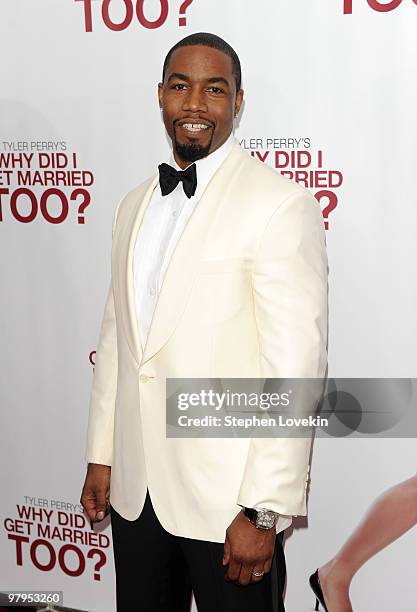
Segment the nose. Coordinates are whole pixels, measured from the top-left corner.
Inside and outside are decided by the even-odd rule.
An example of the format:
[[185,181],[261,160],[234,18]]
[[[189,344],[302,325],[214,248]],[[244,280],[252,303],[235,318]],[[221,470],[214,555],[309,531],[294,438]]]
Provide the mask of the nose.
[[199,112],[207,112],[207,105],[205,100],[204,93],[200,87],[190,87],[184,99],[183,108],[184,111]]

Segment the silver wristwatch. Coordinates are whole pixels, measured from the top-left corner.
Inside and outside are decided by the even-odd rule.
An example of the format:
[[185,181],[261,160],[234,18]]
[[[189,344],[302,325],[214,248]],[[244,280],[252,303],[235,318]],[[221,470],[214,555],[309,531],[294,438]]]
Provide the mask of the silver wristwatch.
[[244,513],[250,522],[260,529],[270,529],[276,526],[279,514],[273,511],[269,510],[265,508],[260,508],[257,510],[253,508],[244,507]]

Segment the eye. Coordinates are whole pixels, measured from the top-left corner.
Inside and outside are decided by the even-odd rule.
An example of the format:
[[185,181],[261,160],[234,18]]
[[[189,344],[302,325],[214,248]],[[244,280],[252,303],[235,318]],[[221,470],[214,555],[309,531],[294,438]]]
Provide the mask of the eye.
[[223,93],[223,90],[218,87],[214,86],[213,86],[208,89],[214,92],[212,93]]
[[183,87],[184,89],[186,86],[186,85],[182,83],[178,83],[174,85],[173,85],[172,89],[179,91],[181,91]]

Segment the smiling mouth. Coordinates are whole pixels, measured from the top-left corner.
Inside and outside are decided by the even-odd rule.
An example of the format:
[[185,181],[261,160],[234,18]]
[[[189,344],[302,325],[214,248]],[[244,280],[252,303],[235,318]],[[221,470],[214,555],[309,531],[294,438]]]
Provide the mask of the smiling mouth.
[[206,124],[202,124],[197,122],[186,122],[188,123],[183,123],[178,126],[179,128],[188,134],[199,135],[209,131],[212,127],[212,126]]

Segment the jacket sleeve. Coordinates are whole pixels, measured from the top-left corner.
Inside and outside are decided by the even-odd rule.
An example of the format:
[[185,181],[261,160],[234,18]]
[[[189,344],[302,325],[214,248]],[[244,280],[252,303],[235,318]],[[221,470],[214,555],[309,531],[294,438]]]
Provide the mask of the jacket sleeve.
[[[118,359],[116,325],[112,279],[110,284],[107,295],[96,354],[95,363],[90,399],[89,413],[85,459],[88,463],[96,463],[111,466],[113,455],[113,439],[114,415],[117,385]],[[120,201],[116,208],[113,219],[112,238],[115,230]]]
[[[327,261],[324,225],[320,207],[316,199],[305,189],[290,196],[274,211],[260,241],[253,271],[253,290],[260,356],[260,376],[267,378],[324,378],[327,364]],[[311,437],[253,438],[250,442],[246,464],[237,500],[238,505],[252,507],[265,507],[284,515],[306,515],[306,490],[308,479]]]

